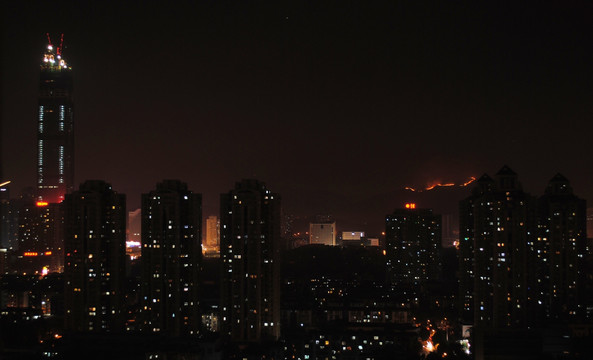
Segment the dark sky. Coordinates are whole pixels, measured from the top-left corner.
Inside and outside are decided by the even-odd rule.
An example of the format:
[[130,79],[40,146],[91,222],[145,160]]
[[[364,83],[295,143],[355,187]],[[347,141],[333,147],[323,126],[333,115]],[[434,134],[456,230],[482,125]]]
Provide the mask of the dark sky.
[[[405,186],[421,187],[433,181],[460,182],[473,175],[493,174],[506,163],[515,170],[527,191],[539,196],[550,178],[559,171],[572,181],[576,194],[593,201],[593,148],[591,141],[593,126],[593,4],[589,2],[558,2],[554,5],[531,2],[478,2],[447,1],[426,3],[389,1],[331,2],[175,1],[173,6],[160,1],[90,2],[2,2],[2,141],[4,178],[12,180],[12,195],[35,183],[36,111],[39,65],[46,42],[45,33],[50,31],[55,42],[65,32],[64,56],[73,68],[75,78],[76,184],[88,179],[104,179],[127,196],[130,210],[140,206],[140,194],[149,191],[163,178],[179,178],[204,195],[204,215],[217,214],[220,193],[229,191],[238,179],[254,176],[282,195],[285,212],[301,215],[332,213],[350,227],[382,223],[384,215],[414,196],[400,191]],[[426,197],[423,207],[439,207]],[[449,208],[456,209],[456,197]]]

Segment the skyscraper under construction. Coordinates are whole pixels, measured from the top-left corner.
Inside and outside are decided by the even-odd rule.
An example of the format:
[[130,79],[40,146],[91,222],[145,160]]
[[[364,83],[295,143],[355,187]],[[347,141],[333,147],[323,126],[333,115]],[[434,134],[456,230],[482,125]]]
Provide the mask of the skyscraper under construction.
[[72,69],[66,62],[62,55],[63,45],[63,34],[59,46],[53,46],[48,34],[48,44],[41,63],[38,111],[38,128],[37,133],[38,145],[37,178],[38,200],[50,203],[58,203],[64,200],[64,195],[73,190],[74,135],[73,128],[73,86]]

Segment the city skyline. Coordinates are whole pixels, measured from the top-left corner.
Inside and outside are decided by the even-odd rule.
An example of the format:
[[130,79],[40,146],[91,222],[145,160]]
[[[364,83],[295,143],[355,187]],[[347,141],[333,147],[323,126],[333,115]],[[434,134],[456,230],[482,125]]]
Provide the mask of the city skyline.
[[[539,194],[557,171],[568,177],[576,192],[589,201],[593,200],[593,171],[582,161],[593,155],[588,143],[591,89],[590,4],[578,3],[572,7],[450,4],[433,6],[382,3],[333,7],[327,4],[270,6],[197,4],[162,9],[158,4],[78,4],[62,9],[36,3],[3,5],[2,46],[11,53],[2,59],[2,169],[14,196],[35,182],[35,129],[39,58],[46,45],[45,33],[65,35],[65,53],[74,70],[76,133],[75,188],[88,179],[103,179],[128,196],[128,210],[140,208],[140,196],[162,179],[180,179],[203,195],[204,217],[218,214],[218,198],[239,178],[258,178],[283,195],[284,211],[298,215],[333,214],[339,224],[381,223],[385,214],[411,200],[442,213],[439,197],[405,191],[405,186],[424,187],[436,181],[460,183],[506,164],[522,175],[525,191]],[[466,197],[470,189],[464,189],[454,200]]]
[[593,257],[587,231],[587,200],[593,198],[590,138],[593,90],[591,4],[574,4],[570,7],[449,3],[408,5],[383,1],[370,4],[288,3],[279,4],[165,3],[31,3],[2,5],[1,46],[11,52],[1,60],[0,183],[11,187],[1,195],[0,298],[0,356],[39,358],[215,358],[423,358],[482,359],[504,354],[512,358],[577,358],[585,352],[593,333]]

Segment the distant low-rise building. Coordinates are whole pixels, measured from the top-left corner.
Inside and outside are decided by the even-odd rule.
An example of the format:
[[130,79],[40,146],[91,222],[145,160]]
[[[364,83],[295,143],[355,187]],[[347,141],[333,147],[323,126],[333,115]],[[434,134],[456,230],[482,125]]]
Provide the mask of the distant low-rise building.
[[309,230],[309,244],[319,244],[331,246],[336,246],[336,225],[335,221],[331,222],[310,223]]

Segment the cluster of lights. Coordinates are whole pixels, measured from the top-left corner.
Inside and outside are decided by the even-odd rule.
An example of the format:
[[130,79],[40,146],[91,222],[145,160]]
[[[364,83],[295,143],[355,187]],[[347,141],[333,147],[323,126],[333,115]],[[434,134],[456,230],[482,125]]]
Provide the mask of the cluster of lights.
[[68,67],[65,61],[61,56],[59,52],[60,49],[58,47],[58,54],[54,56],[53,50],[53,46],[50,44],[48,44],[47,49],[48,51],[44,56],[43,62],[50,65],[51,66],[55,66],[57,62],[58,63],[59,67],[64,69],[68,68]]
[[46,251],[48,252],[24,252],[23,256],[24,255],[26,257],[45,256],[53,255],[51,251]]

